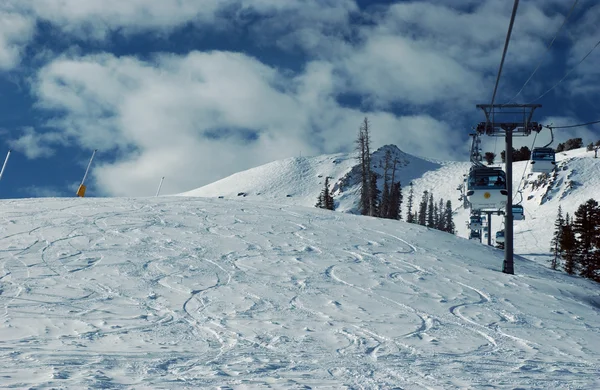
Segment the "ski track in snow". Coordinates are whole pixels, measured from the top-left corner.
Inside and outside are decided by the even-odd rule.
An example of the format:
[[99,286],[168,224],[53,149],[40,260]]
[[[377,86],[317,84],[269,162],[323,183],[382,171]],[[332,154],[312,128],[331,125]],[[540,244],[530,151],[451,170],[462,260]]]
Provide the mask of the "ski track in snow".
[[[170,388],[235,387],[268,388],[371,388],[442,389],[487,386],[491,388],[558,388],[566,384],[584,388],[598,384],[599,357],[584,329],[598,336],[598,310],[584,303],[570,309],[575,322],[561,329],[562,312],[546,316],[525,313],[514,295],[499,297],[494,286],[509,285],[519,294],[534,294],[542,286],[533,278],[509,278],[474,260],[486,255],[496,262],[495,252],[441,233],[432,233],[430,248],[423,245],[424,228],[378,220],[285,206],[249,205],[238,202],[181,198],[147,199],[12,201],[3,206],[5,224],[0,232],[0,349],[1,385],[11,387],[128,388],[151,387]],[[570,329],[577,329],[576,343],[543,344],[552,337],[568,341]],[[545,329],[547,334],[541,339],[537,333]]]

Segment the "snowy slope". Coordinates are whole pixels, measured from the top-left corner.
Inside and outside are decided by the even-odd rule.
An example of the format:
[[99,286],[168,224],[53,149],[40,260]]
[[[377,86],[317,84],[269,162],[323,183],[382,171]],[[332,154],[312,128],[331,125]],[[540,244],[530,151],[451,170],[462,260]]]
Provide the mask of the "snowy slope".
[[248,199],[292,205],[298,205],[310,207],[314,206],[317,201],[317,197],[324,186],[325,177],[330,175],[332,184],[341,179],[357,162],[355,156],[348,154],[334,154],[312,157],[296,157],[277,161],[234,174],[211,184],[180,194],[182,196],[221,197],[233,199],[243,197]]
[[479,388],[600,389],[600,295],[595,283],[553,271],[517,256],[514,275],[501,274],[502,252],[455,236],[408,223],[300,207],[261,203],[248,200],[167,197],[139,199],[40,199],[0,201],[0,301],[2,305],[0,386],[20,388],[199,388],[438,389]]
[[[331,175],[337,212],[356,212],[359,198],[355,154],[337,154],[314,157],[296,158],[278,161],[238,173],[206,186],[181,194],[187,196],[238,198],[237,194],[242,191],[248,195],[244,198],[272,203],[313,207],[323,186],[325,176]],[[548,261],[550,243],[559,203],[571,216],[580,204],[591,198],[600,199],[600,159],[593,159],[594,153],[583,148],[558,154],[556,177],[534,188],[534,183],[540,174],[531,174],[529,164],[525,161],[513,163],[513,175],[514,203],[520,202],[524,206],[526,221],[515,221],[515,251],[544,262]],[[418,208],[424,190],[433,193],[435,199],[451,200],[455,212],[454,219],[459,237],[468,237],[467,221],[471,210],[462,207],[457,188],[470,168],[470,162],[437,161],[419,158],[403,152],[393,145],[386,145],[373,153],[373,167],[381,175],[383,171],[383,158],[387,149],[400,161],[397,175],[403,186],[404,201],[402,215],[406,217],[409,183],[413,183],[414,203]],[[492,219],[492,238],[503,226],[503,218],[494,215]]]

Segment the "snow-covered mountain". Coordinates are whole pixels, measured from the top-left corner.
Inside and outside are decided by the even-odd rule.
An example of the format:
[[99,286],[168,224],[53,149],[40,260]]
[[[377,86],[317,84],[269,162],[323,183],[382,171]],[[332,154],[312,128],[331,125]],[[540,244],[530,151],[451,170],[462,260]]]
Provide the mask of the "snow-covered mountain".
[[[20,199],[0,201],[0,305],[0,388],[132,389],[153,388],[168,389],[466,389],[600,389],[600,296],[597,283],[552,270],[517,255],[514,276],[501,273],[503,252],[475,242],[413,224],[269,202],[252,202],[250,197],[235,200],[185,197]],[[567,160],[570,179],[580,183],[567,195],[574,199],[583,187],[585,159]],[[433,183],[442,166],[423,175],[422,183]],[[538,207],[541,211],[564,193],[549,191],[552,198]],[[521,238],[534,246],[535,239],[522,231]],[[559,175],[552,187],[566,185]],[[533,205],[543,195],[540,189],[531,201]]]
[[[356,213],[359,199],[356,153],[285,159],[274,162],[238,173],[203,187],[181,194],[185,196],[220,197],[233,199],[240,198],[262,202],[313,207],[324,185],[325,176],[330,176],[337,211]],[[558,205],[562,206],[564,213],[568,212],[572,215],[580,204],[591,198],[600,199],[600,159],[594,159],[594,153],[583,148],[557,154],[557,170],[549,178],[531,173],[528,162],[522,161],[513,164],[514,203],[520,202],[524,207],[525,221],[515,221],[515,253],[527,254],[541,261],[547,261]],[[424,190],[433,193],[435,199],[451,200],[455,211],[454,219],[459,237],[468,237],[468,229],[466,225],[470,211],[462,207],[457,188],[470,168],[470,162],[437,161],[419,158],[403,152],[393,145],[387,145],[373,152],[372,161],[374,170],[382,175],[385,152],[389,150],[399,161],[397,176],[402,182],[404,201],[402,214],[405,218],[409,185],[413,183],[414,201],[418,205]],[[502,229],[502,218],[495,215],[492,219],[493,237],[495,231]]]
[[[220,197],[232,199],[242,197],[252,200],[272,202],[283,204],[313,207],[317,201],[318,195],[324,187],[325,177],[329,176],[337,211],[357,213],[359,181],[359,173],[355,154],[340,154],[311,157],[298,157],[277,161],[237,173],[208,185],[180,194],[182,196]],[[404,184],[414,182],[427,181],[432,171],[442,175],[468,169],[468,163],[441,162],[420,158],[405,153],[393,145],[386,145],[372,153],[372,167],[378,174],[383,175],[384,158],[386,151],[390,151],[392,158],[397,158],[398,166],[396,177]],[[462,179],[457,178],[456,186]],[[453,195],[457,197],[458,193],[454,191]]]

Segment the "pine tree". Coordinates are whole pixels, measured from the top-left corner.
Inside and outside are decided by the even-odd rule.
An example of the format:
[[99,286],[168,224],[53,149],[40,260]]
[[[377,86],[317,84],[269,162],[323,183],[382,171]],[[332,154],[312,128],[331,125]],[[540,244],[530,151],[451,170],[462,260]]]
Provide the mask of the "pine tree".
[[432,221],[432,225],[431,227],[435,229],[438,229],[439,225],[439,211],[438,204],[437,202],[432,205],[433,207],[433,213],[432,211],[433,216]]
[[[391,159],[391,153],[389,149],[386,152],[384,162],[383,187],[381,196],[380,211],[380,217],[389,218],[389,211],[391,199],[390,198],[391,192],[389,180],[389,174]],[[393,186],[393,179],[392,184]]]
[[438,210],[436,228],[437,229],[441,231],[445,231],[445,203],[443,198],[439,200],[438,206]]
[[318,201],[314,207],[327,209],[334,210],[334,200],[329,188],[329,181],[330,177],[326,177],[324,187],[318,197]]
[[565,218],[565,224],[563,227],[560,237],[560,251],[564,253],[564,261],[565,259],[564,267],[565,271],[569,274],[574,274],[576,269],[575,258],[577,243],[568,212]]
[[431,228],[435,228],[435,223],[434,218],[435,214],[434,205],[434,200],[433,195],[431,192],[430,194],[427,205],[427,224],[426,226]]
[[575,213],[575,218],[573,222],[573,232],[577,234],[576,255],[575,260],[579,269],[581,276],[590,279],[595,279],[596,273],[600,268],[596,261],[596,257],[594,252],[598,249],[595,244],[600,238],[600,232],[598,228],[600,221],[600,207],[595,199],[590,199],[579,207]]
[[360,210],[362,215],[369,215],[370,209],[370,201],[369,196],[370,186],[369,182],[371,169],[370,167],[369,132],[369,124],[367,118],[365,118],[359,129],[358,137],[356,142],[357,144],[358,157],[360,169],[361,180],[360,195]]
[[421,225],[426,226],[427,218],[427,206],[429,197],[428,195],[428,191],[424,191],[423,194],[422,199],[419,205],[418,215],[417,219],[417,223]]
[[561,256],[560,243],[562,234],[565,223],[562,213],[561,205],[559,205],[557,218],[554,224],[555,230],[553,237],[551,241],[551,247],[550,249],[554,256],[551,262],[551,269],[556,270],[558,265],[560,254]]
[[315,203],[315,207],[320,208],[324,208],[324,202],[323,195],[323,191],[321,191],[318,196],[318,200],[316,204]]
[[380,216],[379,207],[379,202],[380,204],[379,197],[380,191],[377,187],[377,178],[378,176],[376,172],[371,170],[369,177],[369,193],[368,191],[369,197],[369,215],[375,217]]
[[335,210],[335,205],[334,201],[333,196],[329,188],[329,181],[330,177],[326,177],[325,188],[325,208],[329,210]]
[[407,216],[406,221],[409,223],[415,223],[416,220],[412,211],[413,205],[414,192],[413,191],[413,185],[411,181],[410,185],[409,194],[407,202]]
[[444,216],[444,228],[443,230],[449,233],[454,234],[455,232],[455,225],[453,221],[453,216],[452,205],[450,200],[446,200],[446,204]]
[[388,218],[397,220],[402,218],[400,211],[402,202],[402,196],[401,183],[397,182],[393,184],[390,196],[390,201],[388,213]]

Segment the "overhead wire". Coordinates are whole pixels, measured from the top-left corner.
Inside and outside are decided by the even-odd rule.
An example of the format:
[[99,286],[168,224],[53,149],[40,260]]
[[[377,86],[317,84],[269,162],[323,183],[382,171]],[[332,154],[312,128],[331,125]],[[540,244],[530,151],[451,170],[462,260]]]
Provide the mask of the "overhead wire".
[[540,99],[544,96],[550,92],[555,88],[564,80],[587,58],[600,44],[600,39],[589,52],[572,68],[555,84],[553,86],[538,97],[526,104],[530,104]]
[[[527,168],[529,164],[530,159],[528,159],[526,163],[518,186],[517,187],[517,193],[521,195],[521,200],[522,202],[522,194],[520,188],[522,184],[526,174]],[[531,152],[533,151],[537,136],[540,133],[536,132],[531,148]],[[512,200],[514,203],[515,197],[516,199],[516,194],[514,195],[513,196]]]
[[515,96],[514,96],[505,104],[510,104],[513,100],[519,96],[529,82],[540,68],[544,60],[545,55],[547,54],[563,28],[566,24],[572,13],[579,0],[575,0],[568,13],[565,17],[562,24],[559,27],[550,43],[541,57],[539,62],[536,67],[532,73]]
[[499,68],[496,80],[491,102],[491,106],[493,107],[501,75],[510,39],[514,23],[519,2],[519,0],[514,0],[513,8],[506,38],[503,51]]
[[556,126],[546,125],[542,126],[545,127],[549,129],[561,129],[570,128],[581,127],[590,125],[600,123],[600,120],[596,120],[598,121],[594,121],[580,124],[565,126]]
[[[519,0],[515,0],[513,6],[512,12],[506,37],[502,55],[496,80],[492,97],[491,103],[491,107],[495,106],[494,105],[495,99],[501,75],[506,56],[507,51],[510,40],[515,19],[519,3]],[[494,155],[496,151],[496,146],[497,138],[496,138],[494,146]],[[494,115],[492,107],[492,115]],[[492,121],[494,120],[492,116]]]

